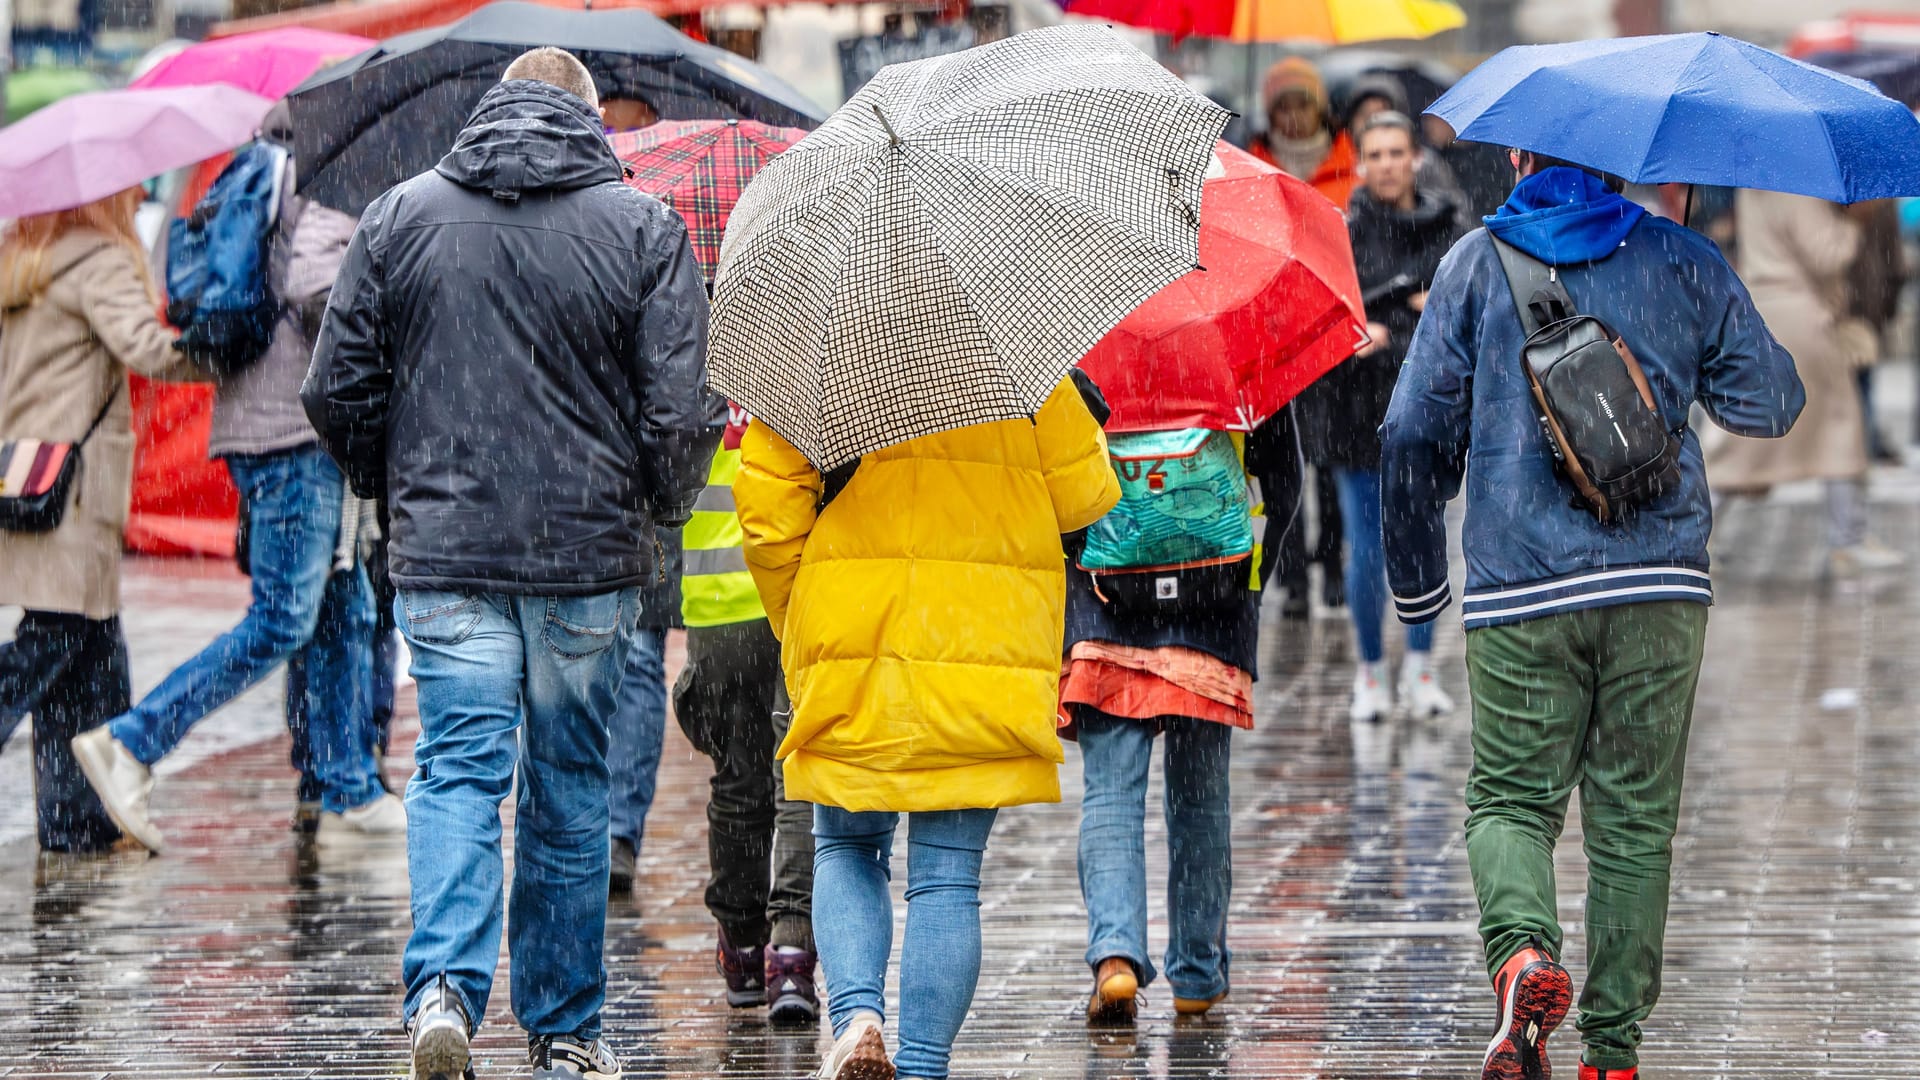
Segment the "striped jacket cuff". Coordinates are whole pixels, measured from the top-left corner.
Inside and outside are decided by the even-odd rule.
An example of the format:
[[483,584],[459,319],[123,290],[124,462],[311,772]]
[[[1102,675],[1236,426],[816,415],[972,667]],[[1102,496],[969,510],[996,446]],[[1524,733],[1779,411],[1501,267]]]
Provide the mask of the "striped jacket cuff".
[[1443,580],[1436,588],[1416,596],[1405,596],[1395,593],[1393,598],[1397,616],[1403,623],[1416,624],[1431,621],[1453,602],[1449,584]]

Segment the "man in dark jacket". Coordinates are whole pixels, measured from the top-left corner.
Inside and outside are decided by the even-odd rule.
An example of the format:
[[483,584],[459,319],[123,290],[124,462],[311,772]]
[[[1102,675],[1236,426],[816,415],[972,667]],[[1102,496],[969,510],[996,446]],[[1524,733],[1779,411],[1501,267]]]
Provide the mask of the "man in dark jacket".
[[[1483,1066],[1485,1078],[1545,1077],[1545,1040],[1570,1007],[1571,983],[1561,965],[1553,855],[1570,793],[1580,788],[1590,869],[1587,906],[1588,979],[1580,997],[1581,1080],[1632,1080],[1643,1022],[1658,998],[1671,857],[1685,753],[1711,595],[1707,551],[1711,513],[1699,441],[1686,425],[1696,400],[1716,423],[1741,435],[1776,438],[1789,430],[1805,401],[1792,359],[1767,330],[1742,284],[1711,242],[1677,224],[1648,216],[1595,173],[1518,151],[1511,159],[1522,178],[1506,205],[1455,246],[1438,268],[1382,429],[1385,539],[1390,584],[1403,622],[1432,621],[1450,602],[1443,506],[1467,486],[1465,618],[1475,757],[1467,788],[1469,861],[1481,910],[1480,931],[1501,1014]],[[1557,471],[1521,364],[1522,322],[1494,242],[1496,238],[1552,267],[1578,311],[1608,323],[1636,353],[1666,426],[1683,437],[1678,477],[1665,491],[1607,523],[1573,502],[1575,490]]]
[[422,728],[407,796],[413,931],[402,961],[415,1076],[422,1080],[462,1080],[472,1028],[486,1012],[503,920],[499,806],[519,775],[510,949],[513,1004],[539,1080],[618,1077],[619,1063],[600,1036],[603,925],[608,895],[608,725],[637,618],[637,587],[656,571],[651,526],[684,523],[703,481],[711,448],[702,419],[707,299],[681,220],[627,185],[603,135],[592,78],[572,55],[545,48],[521,56],[481,101],[450,152],[435,169],[392,188],[369,207],[351,243],[302,395],[310,417],[361,495],[389,498],[391,568],[418,689]]

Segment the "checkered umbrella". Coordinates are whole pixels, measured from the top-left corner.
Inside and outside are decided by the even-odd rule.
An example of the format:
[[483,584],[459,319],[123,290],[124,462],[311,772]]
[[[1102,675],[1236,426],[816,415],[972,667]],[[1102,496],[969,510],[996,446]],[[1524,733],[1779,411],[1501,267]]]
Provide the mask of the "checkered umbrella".
[[805,130],[738,120],[663,122],[611,137],[612,149],[628,169],[627,184],[664,202],[686,220],[693,250],[708,284],[712,284],[727,221],[749,180],[776,155],[808,135]]
[[1201,183],[1228,115],[1105,27],[1081,24],[1037,30],[956,54],[885,68],[819,129],[763,169],[738,202],[725,236],[716,282],[709,362],[710,384],[771,426],[823,470],[907,439],[976,423],[1031,416],[1082,355],[1136,305],[1196,266]]

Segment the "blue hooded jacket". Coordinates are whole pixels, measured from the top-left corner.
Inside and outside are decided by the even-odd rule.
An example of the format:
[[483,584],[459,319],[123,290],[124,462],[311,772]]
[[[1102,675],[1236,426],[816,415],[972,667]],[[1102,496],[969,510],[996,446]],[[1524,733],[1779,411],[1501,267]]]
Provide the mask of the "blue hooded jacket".
[[1515,622],[1571,610],[1656,600],[1712,601],[1706,550],[1712,514],[1698,437],[1684,430],[1679,483],[1606,525],[1576,501],[1573,485],[1559,475],[1522,367],[1523,324],[1489,232],[1554,267],[1579,312],[1600,318],[1622,336],[1644,368],[1659,408],[1670,429],[1685,430],[1695,402],[1724,429],[1749,437],[1777,437],[1789,431],[1805,402],[1792,359],[1768,331],[1740,280],[1711,241],[1673,222],[1654,218],[1582,170],[1558,167],[1525,178],[1497,213],[1453,247],[1438,270],[1382,428],[1383,525],[1389,580],[1402,621],[1429,622],[1451,603],[1443,507],[1466,486],[1464,623],[1469,629]]

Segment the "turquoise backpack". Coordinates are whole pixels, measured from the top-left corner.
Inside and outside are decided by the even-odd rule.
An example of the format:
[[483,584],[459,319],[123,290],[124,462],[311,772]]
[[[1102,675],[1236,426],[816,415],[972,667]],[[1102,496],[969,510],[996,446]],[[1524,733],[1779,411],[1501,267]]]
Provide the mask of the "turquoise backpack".
[[1249,585],[1254,539],[1248,486],[1243,464],[1229,433],[1199,428],[1109,435],[1109,452],[1123,492],[1119,504],[1091,527],[1078,565],[1093,576],[1096,593],[1110,605],[1131,610],[1167,611],[1217,608],[1243,602]]

